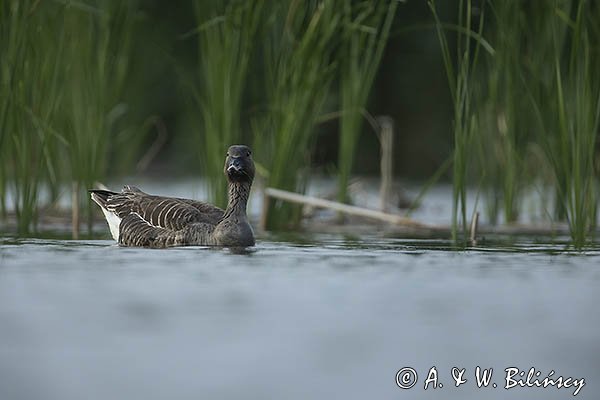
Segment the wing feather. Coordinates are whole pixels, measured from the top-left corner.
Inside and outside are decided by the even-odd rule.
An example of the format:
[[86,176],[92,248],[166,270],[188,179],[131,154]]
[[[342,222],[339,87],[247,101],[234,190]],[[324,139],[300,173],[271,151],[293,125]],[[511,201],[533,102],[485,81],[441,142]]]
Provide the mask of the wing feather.
[[223,216],[223,210],[209,204],[192,200],[149,195],[136,188],[133,190],[126,188],[120,193],[110,196],[107,201],[107,209],[116,213],[121,219],[132,213],[136,213],[139,218],[156,227],[174,230],[180,230],[192,223],[204,223],[216,225]]
[[128,246],[159,247],[182,246],[190,243],[201,244],[210,244],[209,235],[204,233],[212,232],[223,216],[224,210],[210,204],[188,199],[166,197],[149,195],[134,187],[127,186],[119,193],[94,190],[92,196],[102,207],[116,215],[120,220],[118,240],[120,244]]
[[185,233],[181,230],[177,231],[172,230],[153,225],[136,212],[132,212],[123,218],[120,225],[120,229],[119,244],[127,246],[148,247],[153,247],[160,248],[185,245],[186,241]]

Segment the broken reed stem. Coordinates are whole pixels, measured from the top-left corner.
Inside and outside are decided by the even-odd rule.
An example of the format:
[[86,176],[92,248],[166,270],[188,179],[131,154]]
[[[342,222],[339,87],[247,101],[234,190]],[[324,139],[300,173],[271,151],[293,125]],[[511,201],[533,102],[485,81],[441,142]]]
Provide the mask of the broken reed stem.
[[393,121],[391,117],[383,116],[378,118],[380,128],[379,133],[379,137],[381,149],[380,171],[381,175],[380,192],[380,210],[387,213],[389,206],[389,202],[393,177]]
[[312,206],[314,207],[330,209],[338,212],[361,217],[369,218],[397,225],[418,228],[429,229],[433,227],[402,216],[386,213],[376,210],[353,206],[338,202],[327,200],[269,187],[264,190],[265,199],[269,197],[289,202]]
[[470,237],[469,241],[472,246],[476,246],[477,245],[477,241],[476,236],[477,238],[478,223],[479,217],[479,213],[478,211],[473,214],[473,216],[470,228]]
[[80,225],[79,220],[79,203],[80,205],[79,197],[79,193],[80,185],[78,181],[73,181],[72,186],[72,199],[71,203],[72,213],[72,239],[76,240],[79,239],[79,229]]

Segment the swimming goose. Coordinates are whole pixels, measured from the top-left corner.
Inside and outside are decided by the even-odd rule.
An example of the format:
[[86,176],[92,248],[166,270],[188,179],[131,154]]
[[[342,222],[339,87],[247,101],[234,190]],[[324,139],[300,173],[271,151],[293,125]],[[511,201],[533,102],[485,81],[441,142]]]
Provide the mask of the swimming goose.
[[186,199],[156,196],[147,194],[135,187],[127,186],[119,193],[106,190],[90,190],[92,200],[100,206],[106,218],[113,238],[122,246],[130,246],[159,248],[190,245],[238,247],[254,246],[255,242],[253,232],[246,215],[246,206],[255,172],[250,148],[243,145],[233,145],[228,150],[223,171],[228,179],[228,204],[225,210],[207,203]]

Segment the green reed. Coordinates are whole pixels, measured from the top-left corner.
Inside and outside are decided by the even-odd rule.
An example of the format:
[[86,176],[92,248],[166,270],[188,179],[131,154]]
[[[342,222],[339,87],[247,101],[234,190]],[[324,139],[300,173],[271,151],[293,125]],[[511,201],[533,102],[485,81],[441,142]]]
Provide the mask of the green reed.
[[199,60],[197,71],[199,79],[192,88],[196,105],[201,113],[201,138],[200,157],[204,175],[208,179],[210,196],[215,203],[221,206],[226,205],[227,198],[224,190],[225,182],[222,170],[224,153],[231,144],[242,142],[242,111],[244,95],[247,84],[248,69],[255,45],[256,34],[262,20],[264,1],[250,2],[236,0],[224,1],[215,0],[211,1],[199,0],[194,3],[197,27],[186,36],[197,35]]
[[[596,225],[598,195],[595,165],[597,158],[596,150],[600,116],[600,80],[595,72],[600,60],[599,10],[586,1],[557,1],[532,6],[525,2],[487,1],[492,17],[486,33],[491,45],[484,63],[476,67],[477,56],[468,51],[469,41],[459,37],[455,71],[448,45],[433,2],[429,3],[435,18],[455,108],[454,203],[459,205],[463,228],[466,226],[464,186],[469,169],[487,187],[490,194],[489,221],[494,222],[500,209],[504,210],[504,220],[509,223],[518,219],[523,188],[535,181],[547,181],[548,172],[539,165],[550,166],[556,197],[555,220],[567,219],[575,247],[582,247]],[[458,20],[457,31],[472,32],[469,18],[471,6],[469,2],[459,2],[459,9],[465,13]],[[484,43],[482,38],[483,12],[480,17],[477,43]],[[467,169],[467,162],[474,154],[480,162]],[[456,226],[456,207],[452,226]]]
[[0,50],[3,61],[1,69],[2,84],[0,110],[0,134],[2,170],[0,184],[3,205],[8,182],[12,185],[19,233],[26,234],[35,226],[41,205],[40,192],[42,187],[48,188],[50,203],[58,198],[61,186],[70,181],[76,182],[81,191],[105,177],[109,154],[115,123],[124,113],[125,106],[119,102],[119,98],[125,84],[134,8],[134,2],[105,1],[71,2],[7,1],[0,6],[2,38]]
[[[268,171],[267,185],[280,189],[303,192],[306,184],[306,167],[309,162],[309,150],[315,131],[314,127],[328,94],[328,89],[335,75],[335,54],[339,39],[341,16],[336,3],[332,1],[310,1],[288,0],[275,4],[262,51],[264,59],[264,91],[267,105],[265,115],[254,123],[255,147],[260,149],[263,158],[259,160],[263,163]],[[273,200],[269,208],[267,228],[274,229],[297,224],[300,216],[300,207]]]
[[369,1],[356,2],[349,0],[343,0],[340,8],[343,13],[343,42],[341,46],[340,66],[340,90],[341,106],[340,129],[338,164],[339,173],[338,178],[338,200],[342,202],[348,202],[348,184],[356,150],[356,146],[363,123],[362,113],[367,102],[387,41],[398,3],[396,0],[375,2]]
[[510,1],[493,2],[491,15],[493,26],[489,39],[495,51],[486,58],[482,66],[483,73],[479,75],[477,81],[481,86],[475,90],[476,101],[480,106],[477,114],[478,130],[476,137],[481,175],[486,177],[483,182],[488,198],[488,217],[491,222],[497,222],[499,211],[503,211],[505,222],[514,222],[518,218],[522,192],[527,182],[527,173],[523,173],[526,153],[530,137],[527,121],[530,117],[524,110],[521,99],[527,98],[521,81],[523,53],[521,47],[524,40],[526,20],[521,3]]
[[[109,158],[112,153],[119,154],[133,151],[127,142],[120,146],[116,145],[115,140],[118,135],[121,120],[127,116],[128,108],[122,99],[128,76],[136,6],[135,2],[122,2],[117,0],[105,1],[98,0],[85,3],[74,3],[65,9],[65,25],[67,30],[65,58],[63,64],[66,81],[65,88],[65,103],[68,108],[63,121],[68,144],[67,151],[70,163],[70,176],[75,185],[75,190],[82,191],[93,186],[95,182],[104,180],[108,169]],[[91,223],[91,208],[86,196],[81,196],[86,202],[88,213],[88,228]]]
[[[0,43],[0,55],[3,61],[1,69],[0,142],[2,177],[3,203],[7,187],[12,187],[18,232],[23,235],[36,228],[41,184],[48,182],[50,186],[58,182],[55,168],[57,156],[52,153],[56,148],[55,143],[61,137],[54,128],[61,98],[60,61],[62,54],[60,39],[62,32],[60,17],[56,11],[34,1],[6,1],[0,7],[0,23],[3,39]],[[58,33],[58,42],[50,39]]]
[[[590,231],[596,227],[598,199],[597,180],[595,169],[597,136],[599,132],[600,114],[600,79],[597,75],[600,58],[598,54],[600,37],[597,26],[600,13],[590,2],[579,1],[572,12],[572,7],[561,8],[556,2],[556,16],[552,24],[565,24],[568,28],[566,39],[562,34],[564,28],[554,25],[554,38],[555,54],[553,65],[555,75],[554,98],[556,102],[552,107],[554,118],[550,120],[553,135],[549,139],[546,146],[556,177],[558,202],[563,203],[573,242],[576,247],[581,247],[586,243]],[[564,58],[560,52],[566,48]]]
[[460,0],[458,8],[458,21],[455,29],[457,33],[455,62],[449,45],[444,25],[439,18],[434,0],[429,0],[429,5],[435,20],[436,28],[450,90],[453,107],[453,125],[454,141],[453,164],[453,202],[452,225],[452,237],[455,242],[458,238],[459,216],[463,237],[466,237],[467,223],[467,191],[469,164],[472,149],[474,129],[476,125],[475,112],[473,105],[471,81],[476,67],[482,42],[481,40],[484,23],[484,10],[481,8],[478,24],[477,31],[472,31],[472,0]]
[[[523,89],[511,100],[526,111],[520,122],[521,127],[535,133],[529,136],[529,149],[536,149],[538,164],[532,172],[533,176],[552,185],[555,193],[553,220],[568,222],[573,243],[577,247],[582,247],[597,224],[597,178],[595,168],[597,160],[596,150],[600,109],[600,80],[595,72],[599,64],[600,38],[598,27],[600,12],[587,1],[554,1],[541,4],[533,10],[521,4],[520,11],[525,17],[520,23],[521,53],[521,68],[518,72],[519,84]],[[540,162],[547,166],[546,171],[538,166]],[[547,180],[548,171],[553,179]]]
[[14,1],[12,2],[4,2],[0,7],[0,35],[3,39],[0,43],[0,57],[3,61],[0,65],[0,213],[4,219],[7,212],[6,199],[7,201],[8,173],[10,161],[9,157],[11,153],[9,149],[11,147],[9,132],[14,114],[10,112],[13,83],[13,76],[15,72],[15,60],[21,47],[22,40],[19,36],[18,32],[19,28],[23,29],[24,24],[20,21],[23,19],[22,10],[13,9],[19,5]]

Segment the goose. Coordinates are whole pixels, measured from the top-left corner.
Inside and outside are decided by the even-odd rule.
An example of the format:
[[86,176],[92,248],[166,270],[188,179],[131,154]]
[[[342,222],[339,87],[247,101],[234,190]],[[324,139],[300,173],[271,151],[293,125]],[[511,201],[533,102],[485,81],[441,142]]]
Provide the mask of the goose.
[[208,203],[187,199],[150,195],[133,186],[125,186],[120,193],[107,190],[93,189],[89,190],[92,200],[99,205],[108,223],[112,237],[122,246],[161,248],[192,245],[232,247],[246,247],[255,245],[254,235],[246,214],[246,207],[255,172],[251,149],[244,145],[232,145],[228,150],[225,161],[224,172],[228,181],[228,204],[225,210]]

